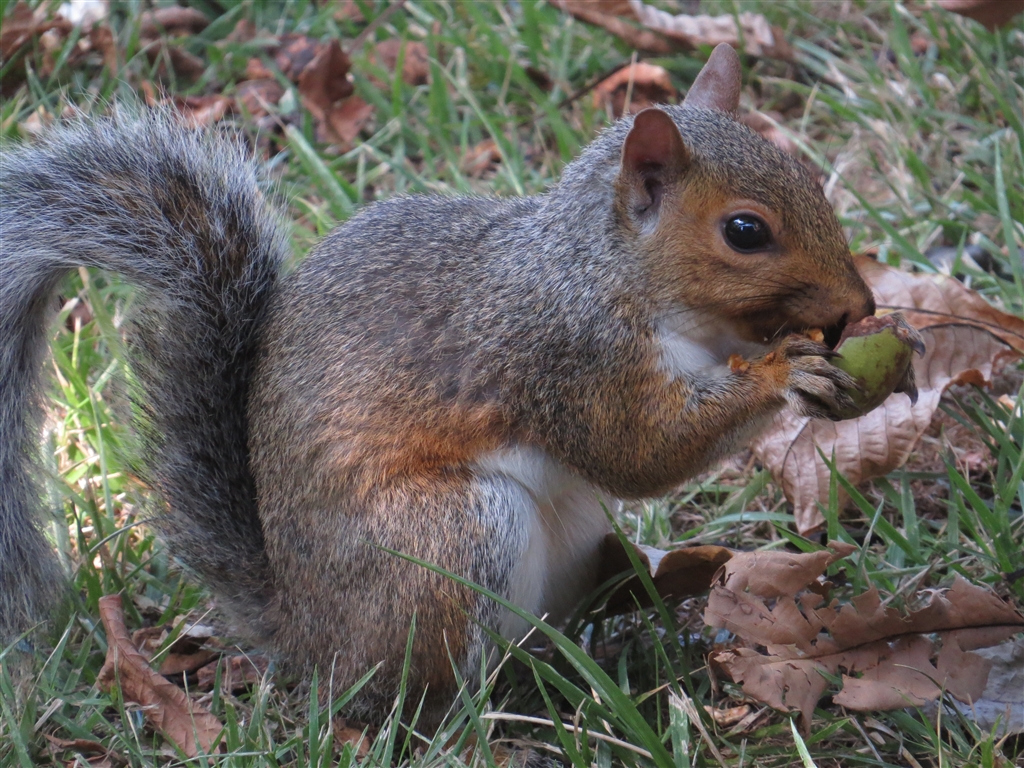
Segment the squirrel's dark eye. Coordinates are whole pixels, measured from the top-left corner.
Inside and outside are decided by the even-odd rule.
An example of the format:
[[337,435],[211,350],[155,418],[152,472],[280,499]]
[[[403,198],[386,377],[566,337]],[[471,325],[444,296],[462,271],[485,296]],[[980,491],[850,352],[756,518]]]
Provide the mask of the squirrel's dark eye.
[[771,243],[772,239],[771,231],[766,223],[756,216],[749,214],[735,215],[727,221],[724,228],[725,236],[731,247],[738,251],[749,252],[763,249]]

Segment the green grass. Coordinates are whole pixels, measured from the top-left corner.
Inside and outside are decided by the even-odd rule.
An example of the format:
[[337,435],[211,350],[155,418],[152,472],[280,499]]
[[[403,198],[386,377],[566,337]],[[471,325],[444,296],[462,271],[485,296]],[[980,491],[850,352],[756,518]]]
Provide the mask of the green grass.
[[[933,245],[980,245],[993,255],[994,270],[957,264],[967,283],[1009,312],[1024,313],[1024,110],[1024,35],[1013,27],[993,34],[957,16],[885,3],[831,4],[784,0],[758,3],[702,2],[704,13],[758,10],[787,31],[797,50],[797,62],[750,61],[743,104],[780,111],[811,162],[819,167],[855,250],[876,248],[884,260],[932,270],[923,254]],[[64,512],[49,528],[74,578],[78,600],[67,624],[55,631],[53,653],[37,652],[35,676],[26,676],[20,652],[8,649],[0,676],[0,765],[56,765],[45,735],[101,741],[130,765],[351,765],[358,761],[353,747],[339,742],[330,723],[345,697],[336,693],[331,711],[318,705],[316,691],[330,681],[297,687],[272,675],[244,695],[216,687],[204,702],[225,724],[226,755],[186,761],[146,728],[137,708],[94,686],[106,649],[96,607],[101,594],[123,593],[130,628],[206,617],[208,597],[184,576],[145,525],[145,490],[131,479],[120,329],[134,297],[115,277],[84,273],[69,281],[53,340],[53,377],[45,436],[52,507]],[[296,256],[365,202],[403,193],[531,194],[542,191],[607,121],[586,96],[564,106],[563,100],[633,53],[606,33],[570,20],[550,4],[409,1],[352,54],[356,91],[376,108],[371,132],[348,153],[336,154],[317,144],[309,116],[272,141],[280,151],[270,161],[291,215]],[[808,737],[794,730],[789,716],[768,712],[746,733],[717,727],[703,708],[742,702],[737,685],[710,678],[705,659],[713,640],[700,623],[701,600],[625,617],[582,616],[563,632],[544,626],[471,696],[466,695],[443,732],[428,740],[391,721],[372,740],[364,764],[486,764],[500,745],[526,744],[574,765],[845,765],[1002,766],[1024,758],[1020,740],[999,741],[965,718],[949,715],[937,726],[923,711],[851,714],[823,701]],[[985,455],[985,471],[968,473],[938,434],[922,463],[856,490],[852,515],[828,509],[829,527],[862,545],[838,590],[842,597],[871,585],[900,602],[922,587],[947,585],[958,572],[1024,605],[1023,417],[985,392],[962,389],[945,401],[945,424],[973,437]],[[663,499],[614,511],[628,537],[651,545],[716,542],[743,548],[811,547],[792,533],[792,515],[767,473],[740,457]],[[112,103],[137,99],[141,81],[159,82],[154,67],[141,52],[136,19],[144,3],[115,3],[113,22],[123,69],[113,78],[97,58],[75,59],[75,36],[47,55],[37,43],[25,53],[26,79],[0,99],[0,135],[21,141],[30,115],[59,115],[66,106],[101,113]],[[195,84],[165,82],[174,94],[232,93],[248,58],[259,53],[259,43],[229,43],[224,39],[243,17],[271,34],[291,32],[353,40],[364,25],[335,19],[330,4],[193,2],[215,21],[202,33],[179,43],[209,65]],[[411,87],[368,62],[369,43],[395,37],[424,41],[431,55],[431,84]],[[487,137],[499,144],[503,163],[483,181],[460,172],[460,157]],[[682,91],[709,51],[653,60],[668,68]],[[1019,365],[1000,381],[1003,390],[1022,396]],[[554,86],[544,93],[529,76],[531,68],[546,73]],[[359,1],[368,19],[384,11],[384,3]],[[76,325],[74,303],[92,310]],[[16,60],[0,69],[3,78],[20,66]],[[473,736],[479,749],[462,751]]]

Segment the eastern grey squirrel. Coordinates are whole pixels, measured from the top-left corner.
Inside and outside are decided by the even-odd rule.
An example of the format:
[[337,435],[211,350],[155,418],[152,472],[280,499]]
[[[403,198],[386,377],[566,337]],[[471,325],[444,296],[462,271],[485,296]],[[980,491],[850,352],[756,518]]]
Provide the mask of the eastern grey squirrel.
[[844,326],[875,312],[871,293],[855,270],[840,225],[813,177],[801,165],[733,119],[741,86],[738,56],[724,44],[716,49],[681,106],[650,108],[614,124],[589,145],[547,194],[521,199],[403,197],[371,205],[323,239],[293,273],[281,273],[288,245],[280,223],[261,191],[257,166],[237,143],[181,128],[163,115],[82,121],[52,130],[38,144],[4,150],[0,165],[0,636],[6,642],[45,617],[65,582],[36,521],[42,495],[36,479],[42,367],[54,294],[68,270],[84,265],[120,273],[142,292],[129,343],[131,367],[143,390],[140,468],[162,501],[161,529],[172,552],[197,574],[252,638],[299,672],[316,667],[342,691],[377,663],[383,664],[350,709],[371,722],[389,712],[399,684],[410,620],[417,616],[408,697],[426,696],[423,721],[436,723],[456,692],[451,660],[471,680],[486,649],[484,625],[511,639],[524,633],[524,622],[472,591],[380,549],[398,550],[466,577],[555,622],[566,616],[595,585],[600,543],[609,527],[602,501],[662,494],[742,444],[787,401],[816,416],[846,405],[851,378],[828,362],[831,350],[797,333],[817,326],[833,346]]

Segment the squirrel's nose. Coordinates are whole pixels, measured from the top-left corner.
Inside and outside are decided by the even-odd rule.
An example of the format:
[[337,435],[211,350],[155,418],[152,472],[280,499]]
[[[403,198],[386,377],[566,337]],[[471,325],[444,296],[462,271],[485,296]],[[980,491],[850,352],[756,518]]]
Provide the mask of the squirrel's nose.
[[876,305],[873,296],[869,296],[860,309],[852,313],[848,311],[843,314],[837,322],[823,329],[824,339],[824,343],[831,349],[835,349],[839,342],[843,331],[847,325],[853,322],[858,322],[866,317],[873,316],[876,310]]
[[864,306],[862,320],[864,316],[865,317],[872,316],[876,313],[876,304],[873,296],[869,296]]

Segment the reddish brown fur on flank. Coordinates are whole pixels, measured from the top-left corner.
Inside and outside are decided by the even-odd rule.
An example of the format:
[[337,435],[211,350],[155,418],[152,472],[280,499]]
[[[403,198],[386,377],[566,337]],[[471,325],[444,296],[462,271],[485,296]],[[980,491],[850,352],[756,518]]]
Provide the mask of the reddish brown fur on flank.
[[351,476],[359,479],[351,486],[354,492],[364,494],[397,481],[417,482],[420,477],[433,477],[447,468],[466,466],[487,452],[497,449],[507,440],[509,432],[499,409],[492,405],[482,405],[445,407],[436,402],[418,407],[412,420],[384,409],[374,410],[371,404],[364,416],[346,418],[344,411],[336,415],[337,425],[329,429],[331,436],[330,463],[339,476]]

